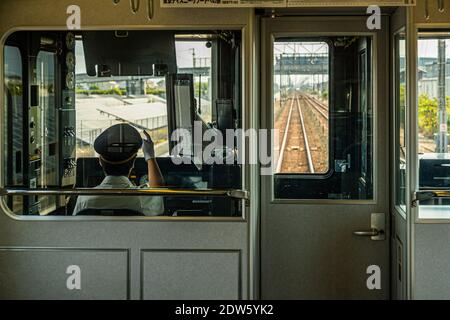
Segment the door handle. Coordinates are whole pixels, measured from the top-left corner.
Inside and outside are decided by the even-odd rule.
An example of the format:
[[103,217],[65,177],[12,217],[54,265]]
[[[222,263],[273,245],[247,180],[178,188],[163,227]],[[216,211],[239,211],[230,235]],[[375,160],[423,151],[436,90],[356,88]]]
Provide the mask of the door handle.
[[385,214],[383,213],[372,213],[371,216],[371,220],[370,229],[364,230],[358,230],[353,232],[353,235],[361,237],[369,237],[374,241],[380,241],[385,240],[386,236],[385,235]]
[[357,236],[368,237],[373,237],[378,236],[384,234],[384,232],[383,230],[373,229],[369,229],[371,230],[366,230],[354,231],[353,234]]

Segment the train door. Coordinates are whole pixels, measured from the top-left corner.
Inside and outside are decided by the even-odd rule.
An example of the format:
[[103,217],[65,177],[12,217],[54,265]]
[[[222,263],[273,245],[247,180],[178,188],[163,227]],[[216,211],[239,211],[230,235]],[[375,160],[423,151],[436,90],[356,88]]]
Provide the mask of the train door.
[[387,26],[378,30],[368,30],[365,17],[294,17],[262,18],[262,86],[263,98],[262,127],[273,129],[271,174],[261,177],[261,298],[266,299],[389,299],[389,203],[388,84],[388,20],[383,18],[382,23]]

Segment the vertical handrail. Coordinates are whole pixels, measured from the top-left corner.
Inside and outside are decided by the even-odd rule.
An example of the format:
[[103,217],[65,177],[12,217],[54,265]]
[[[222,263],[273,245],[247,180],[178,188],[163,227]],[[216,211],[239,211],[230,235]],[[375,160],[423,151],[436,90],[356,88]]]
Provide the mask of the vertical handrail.
[[147,4],[147,16],[148,20],[152,20],[154,15],[154,4],[153,0],[146,0],[148,1]]
[[139,11],[140,5],[140,0],[130,0],[130,3],[131,11],[134,15],[135,14]]

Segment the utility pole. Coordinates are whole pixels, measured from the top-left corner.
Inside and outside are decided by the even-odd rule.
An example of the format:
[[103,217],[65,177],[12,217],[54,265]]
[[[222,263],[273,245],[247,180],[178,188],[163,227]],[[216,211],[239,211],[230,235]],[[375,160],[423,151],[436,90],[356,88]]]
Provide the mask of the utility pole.
[[447,121],[446,100],[445,88],[446,74],[446,43],[444,39],[439,39],[438,44],[438,104],[438,111],[439,129],[436,153],[448,153]]
[[321,57],[321,94],[320,98],[322,99],[324,91],[324,71],[325,73],[324,66],[324,62],[325,60],[323,54]]
[[280,83],[279,87],[280,99],[280,110],[283,106],[282,95],[282,65],[283,53],[280,54],[279,72],[279,79]]
[[310,56],[310,60],[312,76],[313,90],[313,92],[316,92],[317,89],[316,84],[316,80],[314,68],[314,59],[312,50],[311,49]]
[[191,48],[188,50],[192,51],[193,66],[194,72],[196,68],[196,57],[195,59],[196,55],[195,52],[195,48]]

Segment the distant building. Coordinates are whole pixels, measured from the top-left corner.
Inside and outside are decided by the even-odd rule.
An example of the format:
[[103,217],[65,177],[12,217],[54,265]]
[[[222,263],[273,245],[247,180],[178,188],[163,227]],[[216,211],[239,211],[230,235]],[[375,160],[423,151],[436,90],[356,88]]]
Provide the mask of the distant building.
[[[438,79],[437,77],[433,78],[430,78],[426,77],[428,78],[423,78],[418,81],[418,88],[420,93],[428,95],[429,98],[438,98]],[[446,77],[446,79],[445,86],[447,95],[450,95],[450,75]]]

